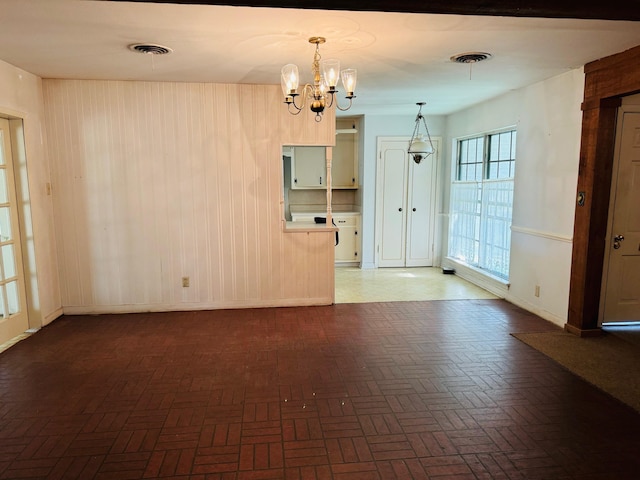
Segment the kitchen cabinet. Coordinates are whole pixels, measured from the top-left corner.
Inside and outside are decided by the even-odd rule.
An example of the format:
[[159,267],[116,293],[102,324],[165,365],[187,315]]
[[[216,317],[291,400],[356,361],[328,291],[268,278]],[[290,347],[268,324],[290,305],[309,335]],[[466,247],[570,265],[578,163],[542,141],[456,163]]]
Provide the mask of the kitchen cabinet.
[[[332,152],[331,177],[331,189],[358,189],[358,149],[359,139],[357,118],[345,118],[336,120],[336,144]],[[295,147],[288,147],[284,150],[283,155],[290,158],[291,172],[291,189],[322,189],[327,187],[326,154],[326,146],[297,146]]]
[[326,173],[326,148],[321,146],[305,146],[301,147],[291,147],[291,189],[319,189],[326,188],[327,184]]
[[[333,214],[333,221],[338,229],[338,237],[339,241],[335,249],[335,264],[354,264],[360,262],[360,252],[361,248],[360,243],[360,232],[361,214],[356,212],[338,212]],[[326,211],[318,211],[314,212],[306,211],[300,211],[291,213],[293,222],[301,222],[314,223],[314,217],[326,217]]]
[[333,218],[334,222],[338,228],[339,242],[335,251],[335,260],[336,264],[352,263],[356,263],[360,261],[360,214],[348,213],[334,213]]
[[359,139],[357,119],[350,119],[346,118],[336,120],[336,144],[333,151],[331,175],[332,173],[332,189],[358,189],[358,147]]

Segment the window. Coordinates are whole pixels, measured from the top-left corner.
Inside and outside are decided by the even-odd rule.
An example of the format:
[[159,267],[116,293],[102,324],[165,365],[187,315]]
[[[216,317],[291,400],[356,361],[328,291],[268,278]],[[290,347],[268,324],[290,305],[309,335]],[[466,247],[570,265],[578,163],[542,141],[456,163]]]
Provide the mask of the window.
[[448,256],[464,263],[484,270],[497,277],[508,280],[511,236],[511,226],[513,195],[513,182],[515,167],[516,130],[510,130],[501,132],[459,140],[458,146],[455,179],[452,184],[451,195],[449,244]]

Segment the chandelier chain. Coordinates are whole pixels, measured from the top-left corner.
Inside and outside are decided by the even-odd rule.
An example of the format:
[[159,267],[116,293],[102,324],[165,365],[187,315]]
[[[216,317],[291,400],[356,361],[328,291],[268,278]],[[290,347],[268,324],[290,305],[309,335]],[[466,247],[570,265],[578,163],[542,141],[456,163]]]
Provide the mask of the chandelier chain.
[[[426,119],[422,113],[422,108],[425,104],[425,102],[418,102],[419,110],[416,116],[414,129],[409,144],[407,152],[412,156],[414,161],[418,164],[425,158],[434,153],[435,150],[433,144],[427,124]],[[426,137],[420,134],[420,121],[424,126]]]

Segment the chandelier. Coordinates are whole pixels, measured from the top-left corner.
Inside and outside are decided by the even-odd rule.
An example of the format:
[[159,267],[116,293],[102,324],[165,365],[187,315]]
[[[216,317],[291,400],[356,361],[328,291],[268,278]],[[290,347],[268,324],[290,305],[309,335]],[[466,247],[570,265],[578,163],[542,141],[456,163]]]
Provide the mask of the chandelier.
[[[418,164],[425,158],[434,153],[435,150],[428,129],[425,118],[421,113],[422,107],[427,103],[423,102],[418,102],[419,110],[415,122],[415,127],[409,144],[408,153],[412,156],[414,161]],[[420,133],[420,124],[421,120],[424,125],[426,135]]]
[[[316,45],[315,53],[312,64],[313,84],[305,84],[300,94],[298,90],[300,80],[297,66],[293,64],[285,65],[281,71],[281,84],[289,113],[297,116],[308,104],[312,112],[316,113],[315,121],[320,122],[325,108],[330,108],[334,103],[334,97],[337,92],[336,87],[340,78],[346,91],[346,97],[350,103],[344,108],[340,107],[336,99],[335,106],[342,111],[348,110],[351,106],[356,84],[357,74],[356,69],[347,69],[340,71],[340,62],[334,59],[322,60],[319,51],[319,45],[326,42],[325,37],[311,37],[308,42]],[[298,104],[295,97],[301,97]]]

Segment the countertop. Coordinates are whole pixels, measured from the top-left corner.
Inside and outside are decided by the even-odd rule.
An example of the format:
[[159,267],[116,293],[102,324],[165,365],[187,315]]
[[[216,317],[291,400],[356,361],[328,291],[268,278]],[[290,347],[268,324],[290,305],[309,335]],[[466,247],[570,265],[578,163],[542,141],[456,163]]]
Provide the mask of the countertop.
[[[292,232],[317,231],[337,231],[338,227],[331,225],[324,223],[316,223],[312,220],[300,220],[300,216],[326,217],[327,214],[325,205],[293,205],[289,207],[293,219],[298,221],[286,221],[283,230]],[[332,216],[351,216],[360,215],[359,207],[351,205],[336,205],[332,207]]]
[[295,231],[299,232],[312,231],[323,231],[334,232],[338,230],[338,228],[334,226],[325,224],[316,224],[315,222],[297,221],[286,221],[284,225],[284,231]]

